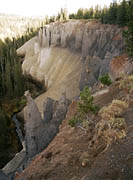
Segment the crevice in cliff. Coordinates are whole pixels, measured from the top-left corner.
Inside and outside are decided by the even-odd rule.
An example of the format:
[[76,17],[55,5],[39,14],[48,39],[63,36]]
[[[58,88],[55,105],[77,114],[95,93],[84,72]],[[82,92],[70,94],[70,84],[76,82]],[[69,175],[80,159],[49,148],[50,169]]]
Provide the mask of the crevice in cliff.
[[49,33],[49,48],[51,45],[51,30]]

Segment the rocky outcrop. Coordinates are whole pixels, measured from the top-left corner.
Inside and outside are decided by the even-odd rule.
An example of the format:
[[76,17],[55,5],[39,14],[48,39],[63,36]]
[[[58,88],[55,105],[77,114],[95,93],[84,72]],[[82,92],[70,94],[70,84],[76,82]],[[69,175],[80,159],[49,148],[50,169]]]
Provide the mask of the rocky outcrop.
[[[44,179],[53,180],[109,180],[133,180],[133,155],[132,151],[133,143],[132,138],[133,140],[133,120],[133,112],[132,108],[133,104],[132,98],[129,99],[131,103],[124,113],[120,116],[126,120],[126,136],[115,141],[115,137],[112,141],[113,141],[107,149],[104,143],[106,141],[103,139],[94,140],[93,138],[97,130],[96,124],[100,121],[100,117],[97,115],[93,115],[88,112],[87,126],[89,124],[87,132],[85,131],[86,125],[79,128],[73,128],[68,125],[69,121],[77,112],[77,102],[73,101],[70,106],[67,114],[60,127],[58,135],[54,139],[44,151],[34,158],[32,162],[21,174],[16,177],[16,180],[26,180],[30,179],[35,180],[40,180]],[[108,106],[115,99],[123,99],[127,96],[127,92],[123,91],[123,94],[122,92],[115,83],[109,88],[101,91],[101,88],[97,89],[98,90],[95,94],[95,102],[100,108]],[[92,147],[91,148],[90,143],[92,143]],[[112,136],[112,130],[111,133]]]
[[[47,25],[40,30],[38,35],[29,41],[17,51],[18,55],[26,57],[22,65],[23,72],[32,75],[32,77],[40,81],[44,81],[47,88],[47,93],[40,95],[34,102],[29,93],[26,93],[27,101],[27,107],[24,114],[25,120],[25,131],[26,149],[28,158],[31,158],[48,146],[49,152],[45,154],[42,154],[33,160],[34,168],[32,168],[32,163],[29,169],[30,178],[37,179],[44,177],[35,173],[39,171],[43,175],[44,166],[46,166],[46,177],[51,172],[54,174],[51,169],[60,168],[61,166],[61,171],[59,171],[59,180],[62,173],[60,173],[67,163],[70,168],[70,172],[64,178],[64,174],[62,179],[67,179],[70,174],[72,165],[75,161],[72,172],[76,172],[79,168],[76,165],[78,161],[75,157],[73,161],[71,160],[79,150],[79,143],[81,143],[81,152],[84,152],[85,147],[88,152],[88,146],[86,142],[88,142],[88,137],[82,138],[81,133],[77,136],[76,130],[74,139],[72,131],[75,130],[70,130],[68,124],[65,124],[63,131],[56,135],[58,133],[60,125],[65,117],[71,99],[78,98],[79,93],[83,88],[86,85],[90,87],[97,82],[100,76],[110,72],[110,66],[113,57],[119,56],[122,52],[124,47],[124,43],[122,39],[122,30],[113,25],[103,25],[99,22],[93,21],[74,20],[63,23],[58,22]],[[63,164],[60,148],[64,148],[64,161]],[[108,93],[108,89],[94,95],[105,95],[102,93]],[[70,146],[68,146],[68,138],[72,138],[73,138],[73,149],[72,147],[72,140],[70,140]],[[56,143],[59,143],[58,148],[52,152],[52,147],[54,150]],[[59,156],[60,161],[56,164],[56,155]],[[41,163],[41,167],[36,167],[36,161]],[[113,64],[111,72],[113,75],[114,66]],[[72,153],[69,158],[67,155],[71,151]],[[50,162],[50,171],[47,167]],[[111,98],[113,98],[111,94],[107,95]],[[49,161],[46,159],[51,159],[54,161]],[[62,134],[66,131],[66,135]],[[87,138],[85,142],[83,138]],[[56,138],[52,141],[52,140],[56,136]],[[77,151],[73,151],[77,148]],[[52,159],[52,155],[55,159]],[[35,172],[34,169],[38,169]],[[62,95],[63,91],[65,94]],[[100,101],[104,99],[103,97]],[[82,157],[83,159],[87,157]],[[59,137],[62,136],[62,139]],[[76,140],[77,142],[75,147]]]
[[35,155],[42,150],[44,145],[42,141],[42,137],[44,126],[43,121],[42,123],[41,115],[39,111],[37,106],[34,101],[31,97],[29,91],[27,91],[26,90],[25,95],[27,99],[27,107],[24,112],[25,126],[25,133],[26,151],[27,153],[29,158],[33,157]]
[[26,151],[28,158],[29,159],[36,155],[36,154],[40,152],[45,148],[46,148],[53,138],[55,137],[59,130],[59,126],[64,118],[67,112],[70,102],[66,97],[65,95],[62,96],[59,101],[56,101],[48,97],[44,103],[44,117],[42,118],[40,113],[35,102],[34,101],[31,97],[29,91],[27,91],[26,90],[25,95],[27,99],[27,108],[26,108],[24,113],[25,123],[25,137],[26,147]]
[[5,173],[1,170],[0,171],[0,180],[9,180],[9,179]]
[[[27,160],[26,153],[24,149],[20,152],[18,153],[17,153],[13,159],[8,163],[7,162],[6,167],[5,165],[3,169],[2,169],[5,174],[10,178],[8,179],[13,179],[14,175],[15,172],[18,171],[22,172],[24,168],[25,164]],[[2,180],[1,177],[0,180]]]
[[102,75],[109,72],[109,65],[112,58],[121,54],[124,46],[124,43],[122,39],[122,30],[116,26],[112,25],[104,25],[97,21],[70,20],[70,21],[63,23],[56,22],[51,24],[47,25],[40,30],[38,35],[30,40],[17,50],[18,55],[25,57],[22,67],[24,73],[31,74],[35,78],[41,81],[44,81],[48,91],[36,99],[37,104],[40,112],[43,114],[43,103],[47,96],[48,97],[57,100],[61,97],[62,92],[66,92],[67,98],[72,99],[76,96],[78,96],[80,91],[85,85],[92,86],[98,79]]
[[110,75],[112,79],[113,80],[114,80],[125,74],[129,74],[128,75],[133,73],[133,62],[129,61],[129,59],[127,55],[125,54],[123,54],[119,56],[112,59],[112,61],[110,63]]
[[66,98],[65,94],[63,94],[59,100],[60,101],[55,101],[50,98],[47,98],[45,102],[44,103],[44,116],[43,121],[45,125],[44,132],[45,147],[49,146],[48,145],[51,141],[57,134],[59,131],[59,127],[62,122],[62,121],[65,117],[68,110],[68,107],[71,101]]
[[[120,55],[124,47],[124,43],[122,39],[122,30],[116,26],[110,25],[103,25],[97,21],[91,21],[73,20],[63,23],[58,22],[47,25],[40,30],[37,36],[33,38],[16,51],[21,57],[25,56],[22,66],[23,73],[29,74],[34,78],[45,83],[46,88],[47,86],[47,92],[39,96],[34,102],[28,93],[26,93],[27,99],[27,107],[24,114],[25,122],[25,130],[26,150],[29,158],[33,157],[34,155],[38,153],[48,145],[57,133],[60,125],[66,114],[69,102],[68,99],[73,99],[79,96],[80,90],[82,90],[85,85],[90,86],[94,85],[101,75],[109,72],[110,63],[113,57]],[[65,96],[61,97],[63,92],[66,92]]]

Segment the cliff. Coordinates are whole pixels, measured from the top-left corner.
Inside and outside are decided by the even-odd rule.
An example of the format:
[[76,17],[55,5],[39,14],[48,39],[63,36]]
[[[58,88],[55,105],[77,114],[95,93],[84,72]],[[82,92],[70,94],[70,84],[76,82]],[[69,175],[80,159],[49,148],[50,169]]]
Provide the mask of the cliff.
[[[98,92],[95,96],[95,102],[100,108],[104,107],[104,108],[111,104],[113,99],[122,99],[122,102],[126,100],[129,105],[129,107],[124,111],[120,117],[125,119],[126,125],[126,130],[123,138],[115,140],[115,134],[111,130],[111,134],[107,134],[107,133],[96,139],[94,138],[98,130],[97,125],[98,123],[102,123],[102,120],[99,115],[93,115],[88,111],[88,120],[89,124],[88,128],[85,132],[85,127],[79,128],[73,128],[68,125],[69,120],[76,114],[77,110],[77,102],[73,101],[69,107],[68,112],[61,125],[59,129],[59,132],[53,140],[46,149],[36,156],[28,166],[21,174],[17,174],[15,180],[40,180],[44,179],[53,180],[111,180],[133,180],[133,172],[132,168],[133,156],[132,150],[133,144],[133,121],[132,123],[133,113],[132,107],[133,105],[133,93],[128,93],[124,90],[119,88],[118,84],[115,83],[107,89],[102,90],[98,89]],[[112,139],[112,143],[106,148],[105,144],[108,143],[106,139],[109,135],[109,143]],[[107,126],[102,128],[102,132],[106,131]],[[116,112],[117,106],[115,106],[113,111]],[[127,96],[129,96],[128,101],[127,100]],[[122,107],[120,104],[118,108]],[[110,137],[114,136],[113,138]],[[108,120],[105,121],[108,122]]]
[[54,99],[59,99],[62,93],[66,91],[67,98],[72,99],[76,96],[78,96],[81,89],[83,89],[84,85],[92,86],[98,79],[98,77],[107,72],[109,72],[109,66],[110,62],[114,56],[120,55],[123,49],[124,43],[122,39],[122,30],[116,26],[112,25],[102,25],[101,23],[94,21],[73,20],[63,23],[58,22],[47,25],[40,30],[38,35],[26,43],[20,48],[17,51],[18,55],[25,56],[24,61],[22,65],[23,72],[31,75],[36,79],[44,82],[47,88],[47,92],[43,94],[36,99],[37,104],[40,112],[43,114],[43,105],[44,99],[48,96]]
[[[30,40],[17,50],[19,56],[25,57],[22,65],[23,73],[30,74],[34,78],[44,83],[47,88],[47,92],[39,96],[35,101],[28,95],[27,98],[27,108],[25,108],[25,131],[26,153],[30,159],[45,148],[46,148],[43,152],[35,157],[32,162],[20,176],[16,177],[16,179],[44,179],[73,179],[98,179],[95,175],[94,171],[99,164],[98,156],[104,148],[102,143],[98,141],[94,142],[95,149],[88,150],[90,139],[92,142],[96,132],[95,127],[100,118],[96,116],[91,116],[93,124],[90,128],[88,134],[84,134],[82,130],[71,128],[68,124],[69,119],[75,114],[77,105],[75,101],[73,101],[69,108],[70,100],[75,100],[79,99],[79,94],[85,85],[91,87],[98,82],[99,77],[109,72],[114,80],[121,72],[126,72],[120,62],[119,73],[115,73],[118,69],[114,67],[118,59],[123,52],[124,46],[124,42],[122,38],[122,30],[116,26],[112,25],[104,25],[97,21],[74,20],[63,23],[58,22],[47,25],[40,30],[38,35]],[[121,91],[114,85],[110,88],[105,89],[102,91],[97,91],[94,95],[97,104],[101,107],[110,103],[115,98],[123,98],[127,97],[123,92],[121,97]],[[108,151],[106,156],[100,157],[105,164],[106,158],[112,159],[111,158],[115,153],[115,148],[120,150],[116,143],[112,152]],[[110,171],[106,173],[103,168],[97,168],[97,176],[101,171],[107,177],[115,177],[110,175]],[[88,166],[85,170],[81,162],[85,158],[91,171],[88,173]],[[129,139],[129,147],[128,152],[124,151],[126,157],[131,153],[131,143]],[[132,112],[127,113],[128,119],[127,124],[131,122]],[[123,59],[126,61],[126,70],[129,65],[127,59]],[[114,167],[114,163],[113,160],[111,165],[106,168]],[[121,169],[121,159],[117,159]],[[126,148],[126,143],[123,139],[123,147]],[[99,179],[102,178],[102,174],[100,174]],[[61,95],[65,93],[65,97]],[[131,133],[128,137],[131,138]],[[125,170],[126,174],[129,171]],[[132,69],[131,67],[130,74]]]

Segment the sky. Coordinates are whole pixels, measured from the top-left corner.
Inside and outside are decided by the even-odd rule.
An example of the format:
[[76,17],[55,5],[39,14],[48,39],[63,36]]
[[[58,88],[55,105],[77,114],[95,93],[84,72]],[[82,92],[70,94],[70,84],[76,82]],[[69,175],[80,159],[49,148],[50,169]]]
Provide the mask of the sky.
[[104,5],[104,4],[108,5],[114,0],[0,0],[0,13],[13,14],[17,15],[30,16],[38,16],[53,15],[60,11],[61,6],[62,8],[66,6],[69,12],[70,13],[75,12],[80,8],[88,8],[92,6],[94,6],[98,4],[100,5]]

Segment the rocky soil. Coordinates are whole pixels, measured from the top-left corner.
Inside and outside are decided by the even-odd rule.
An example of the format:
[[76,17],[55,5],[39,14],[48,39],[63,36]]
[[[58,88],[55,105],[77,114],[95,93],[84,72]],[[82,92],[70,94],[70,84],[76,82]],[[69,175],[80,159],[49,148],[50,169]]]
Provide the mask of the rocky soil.
[[[77,102],[73,101],[71,105],[69,106],[69,110],[61,126],[58,134],[46,149],[39,154],[34,158],[29,166],[20,174],[16,174],[16,180],[42,180],[46,179],[53,180],[102,180],[132,180],[133,178],[133,129],[133,97],[131,93],[130,99],[130,103],[129,107],[122,116],[126,121],[127,126],[126,137],[119,140],[111,144],[108,149],[104,152],[104,146],[103,142],[99,142],[95,143],[95,146],[90,147],[90,143],[95,133],[94,129],[95,125],[101,118],[97,115],[95,116],[89,115],[93,122],[93,126],[86,132],[80,128],[73,128],[68,125],[69,120],[77,111]],[[124,99],[126,96],[125,91],[118,89],[116,83],[110,87],[107,93],[99,93],[95,98],[95,103],[101,107],[109,104],[114,99]]]

